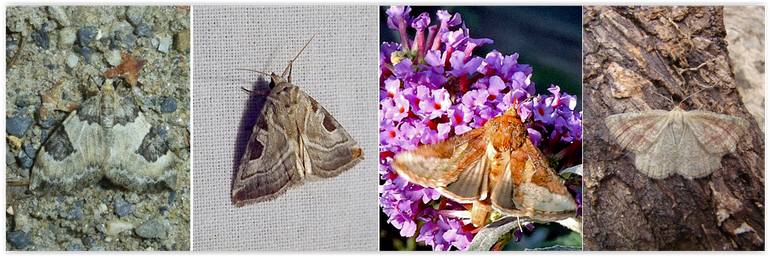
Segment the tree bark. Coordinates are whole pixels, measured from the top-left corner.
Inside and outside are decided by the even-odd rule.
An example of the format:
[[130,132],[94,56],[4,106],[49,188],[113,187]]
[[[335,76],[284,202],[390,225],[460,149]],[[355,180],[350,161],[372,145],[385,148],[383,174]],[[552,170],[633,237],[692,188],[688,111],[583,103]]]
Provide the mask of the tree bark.
[[[584,178],[584,250],[764,250],[764,201],[764,135],[741,101],[727,52],[722,7],[583,7],[583,17],[584,159],[586,170]],[[736,151],[721,158],[721,168],[703,178],[689,180],[677,174],[665,179],[650,179],[634,167],[634,154],[621,148],[606,128],[604,120],[609,115],[656,109],[671,110],[678,104],[685,110],[702,110],[744,118],[750,122],[749,129],[738,142]]]

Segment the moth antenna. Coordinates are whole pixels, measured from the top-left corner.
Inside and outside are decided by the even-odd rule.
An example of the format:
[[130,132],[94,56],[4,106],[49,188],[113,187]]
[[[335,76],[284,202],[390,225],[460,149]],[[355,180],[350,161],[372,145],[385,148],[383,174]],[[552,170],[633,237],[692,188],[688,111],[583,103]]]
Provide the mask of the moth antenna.
[[290,61],[288,65],[283,72],[281,76],[282,77],[283,77],[287,74],[286,73],[290,68],[293,63],[299,56],[303,51],[309,44],[315,36],[315,33],[302,48],[299,52],[295,57],[295,58]]
[[653,91],[652,92],[663,98],[667,100],[673,105],[675,104],[673,100],[659,93],[653,89]]
[[241,68],[235,70],[242,70],[254,72],[268,76],[272,75],[265,72],[260,71],[251,69],[239,69]]
[[694,95],[698,94],[707,89],[714,88],[714,86],[708,86],[710,87],[706,87],[694,93],[689,95],[683,99],[682,100],[681,102],[683,102],[687,99]]

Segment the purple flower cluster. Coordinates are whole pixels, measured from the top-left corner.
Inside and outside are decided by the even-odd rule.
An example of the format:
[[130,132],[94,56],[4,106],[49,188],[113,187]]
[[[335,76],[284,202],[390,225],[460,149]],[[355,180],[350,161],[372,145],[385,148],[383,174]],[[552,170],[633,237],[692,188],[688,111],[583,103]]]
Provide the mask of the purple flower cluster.
[[[400,235],[411,238],[420,229],[416,240],[432,246],[434,250],[449,250],[453,246],[463,251],[472,239],[472,226],[467,219],[458,218],[456,213],[467,209],[463,205],[447,200],[438,200],[440,195],[436,190],[415,185],[398,176],[389,166],[395,154],[404,150],[414,150],[418,145],[434,143],[483,126],[486,121],[503,114],[507,110],[515,107],[522,120],[532,119],[527,123],[530,138],[545,154],[562,158],[560,162],[567,166],[579,163],[582,138],[582,114],[574,110],[578,101],[575,96],[562,93],[558,86],[552,85],[548,90],[553,94],[547,96],[535,95],[535,86],[531,79],[533,70],[529,65],[518,63],[518,54],[504,55],[494,50],[484,57],[474,56],[472,52],[475,47],[491,43],[491,39],[472,39],[459,14],[452,15],[442,10],[436,14],[440,25],[431,25],[429,14],[423,13],[416,17],[409,16],[410,7],[394,6],[387,10],[389,28],[399,31],[401,43],[383,42],[380,54],[380,173],[384,183],[381,187],[380,206],[389,217],[388,222],[401,230]],[[417,30],[414,39],[407,38],[407,26]]]

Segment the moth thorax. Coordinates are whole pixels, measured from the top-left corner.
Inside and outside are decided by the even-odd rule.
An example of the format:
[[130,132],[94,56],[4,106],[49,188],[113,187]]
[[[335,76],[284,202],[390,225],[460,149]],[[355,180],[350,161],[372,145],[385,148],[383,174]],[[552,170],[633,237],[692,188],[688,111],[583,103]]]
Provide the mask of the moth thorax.
[[115,113],[117,101],[115,97],[114,93],[105,93],[103,92],[101,100],[102,100],[100,108],[100,111],[102,115],[102,123],[105,128],[110,128],[114,126],[115,122]]
[[502,172],[510,160],[510,153],[506,152],[501,152],[496,149],[491,143],[488,143],[486,151],[487,159],[491,159],[490,166],[492,172],[499,171],[497,172],[502,173]]
[[670,116],[673,121],[673,123],[671,124],[678,126],[682,126],[684,121],[683,122],[684,116],[684,111],[680,108],[677,105],[669,114]]

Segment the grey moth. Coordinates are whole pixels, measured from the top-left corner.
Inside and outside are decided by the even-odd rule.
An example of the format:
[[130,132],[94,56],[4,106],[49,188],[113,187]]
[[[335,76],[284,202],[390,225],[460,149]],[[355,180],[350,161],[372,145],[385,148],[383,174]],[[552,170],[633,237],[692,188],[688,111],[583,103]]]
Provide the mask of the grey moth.
[[73,111],[53,132],[39,151],[31,173],[30,190],[36,193],[51,194],[64,194],[69,193],[93,183],[105,176],[114,184],[138,192],[154,192],[175,187],[177,176],[175,168],[177,159],[169,149],[164,140],[152,127],[143,113],[128,97],[120,97],[111,83],[105,83],[97,95],[86,100],[78,109]]

